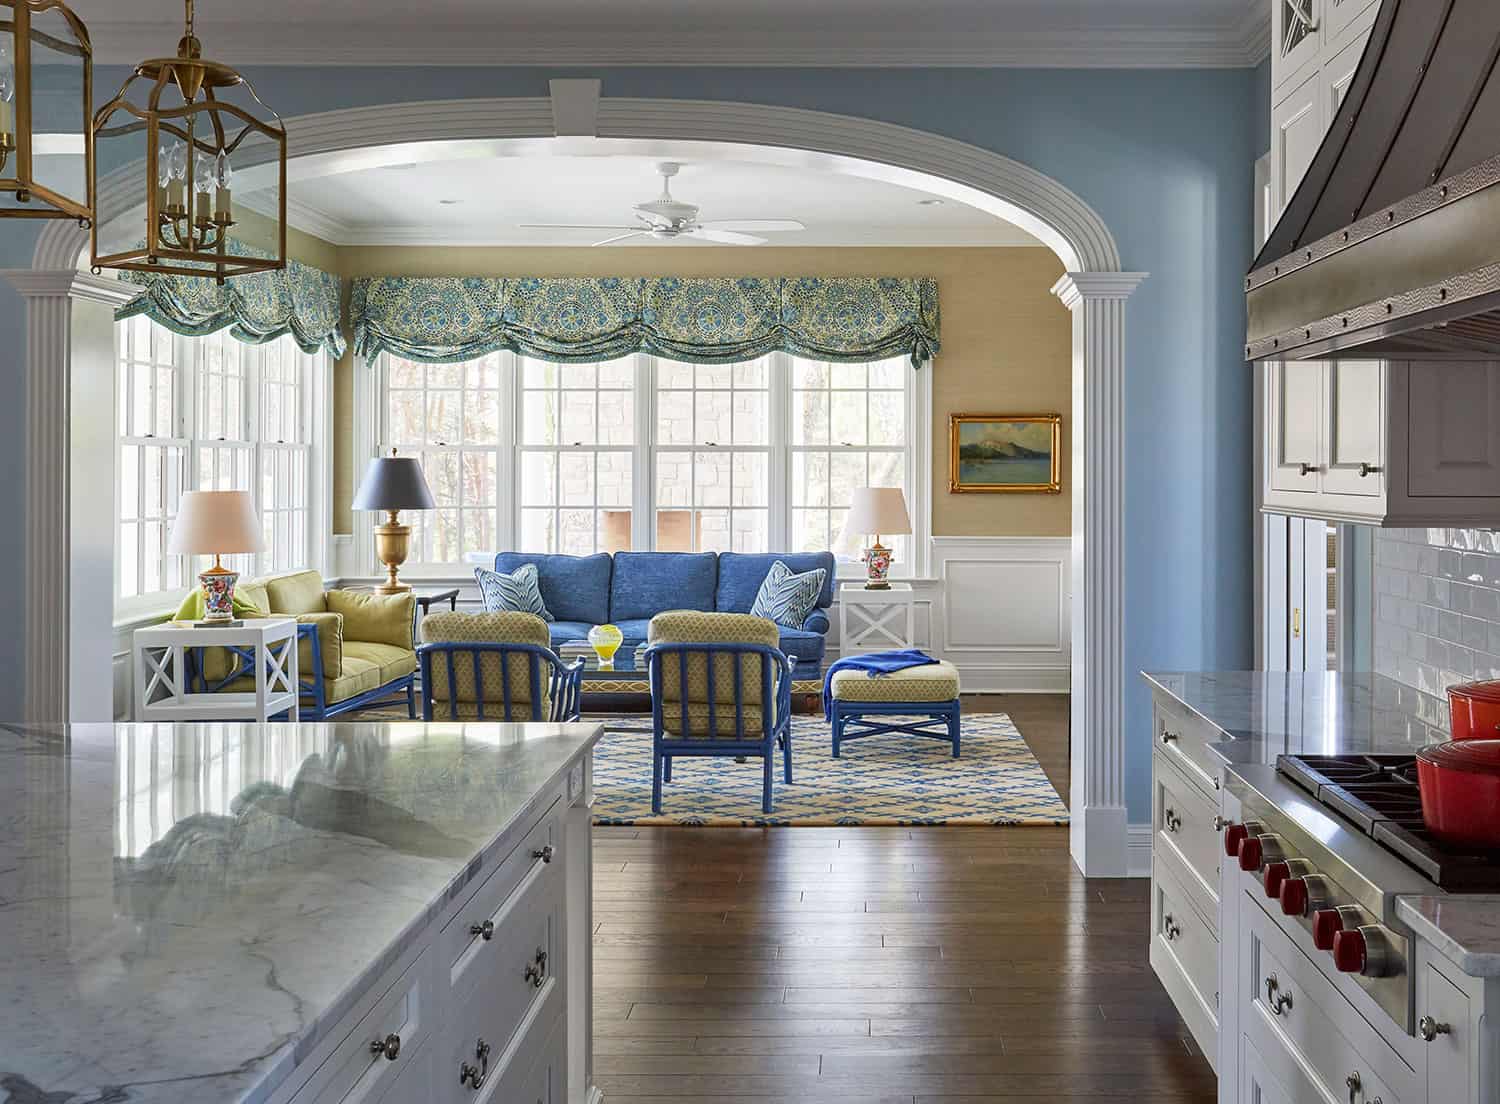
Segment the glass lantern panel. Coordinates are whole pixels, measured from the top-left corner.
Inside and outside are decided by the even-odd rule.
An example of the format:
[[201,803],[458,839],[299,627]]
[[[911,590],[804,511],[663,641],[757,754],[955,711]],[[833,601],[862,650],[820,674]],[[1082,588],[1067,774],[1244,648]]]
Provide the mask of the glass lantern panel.
[[85,152],[88,105],[85,96],[85,67],[83,51],[70,22],[58,8],[33,13],[31,23],[33,177],[36,184],[51,189],[77,205],[86,205],[88,191]]
[[[96,176],[101,179],[124,166],[134,163],[148,165],[148,134],[146,122],[121,108],[116,108],[102,121],[95,138]],[[148,196],[147,168],[132,174],[125,181],[124,209],[140,213],[103,222],[97,226],[97,248],[100,256],[114,255],[139,248],[147,239],[144,211]],[[129,91],[138,105],[150,89],[136,80]]]

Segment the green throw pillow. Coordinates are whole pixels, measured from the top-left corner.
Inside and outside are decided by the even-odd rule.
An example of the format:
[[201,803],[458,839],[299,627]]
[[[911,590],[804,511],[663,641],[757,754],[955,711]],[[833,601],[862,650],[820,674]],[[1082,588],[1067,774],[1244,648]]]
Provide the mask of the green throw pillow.
[[[185,595],[175,615],[176,621],[195,621],[202,620],[205,614],[205,605],[201,588],[196,586]],[[238,587],[233,596],[233,614],[237,617],[262,618],[268,616],[268,612],[242,596]]]

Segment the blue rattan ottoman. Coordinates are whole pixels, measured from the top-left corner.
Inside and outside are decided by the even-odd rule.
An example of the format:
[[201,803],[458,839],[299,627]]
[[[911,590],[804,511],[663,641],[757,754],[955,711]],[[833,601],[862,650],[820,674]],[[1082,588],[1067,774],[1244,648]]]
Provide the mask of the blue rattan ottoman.
[[957,668],[947,662],[940,662],[886,674],[875,675],[854,669],[834,672],[830,687],[833,758],[840,758],[841,744],[859,738],[888,733],[901,733],[951,742],[953,758],[960,757],[960,686]]

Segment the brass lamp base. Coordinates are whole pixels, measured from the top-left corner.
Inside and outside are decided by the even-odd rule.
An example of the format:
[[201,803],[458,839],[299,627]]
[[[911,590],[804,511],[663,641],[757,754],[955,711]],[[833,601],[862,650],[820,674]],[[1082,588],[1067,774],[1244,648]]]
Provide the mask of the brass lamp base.
[[377,594],[390,595],[409,592],[412,588],[398,579],[398,568],[406,561],[409,551],[411,528],[399,522],[399,511],[389,510],[387,522],[374,529],[377,559],[386,567],[387,581],[374,587]]

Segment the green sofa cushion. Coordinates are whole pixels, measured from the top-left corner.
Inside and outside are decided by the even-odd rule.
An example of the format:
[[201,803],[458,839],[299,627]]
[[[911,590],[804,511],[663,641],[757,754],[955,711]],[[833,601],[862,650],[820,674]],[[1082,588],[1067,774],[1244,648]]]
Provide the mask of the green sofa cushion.
[[415,598],[410,592],[390,595],[344,590],[327,591],[327,609],[343,614],[345,640],[388,645],[414,653],[413,633]]

